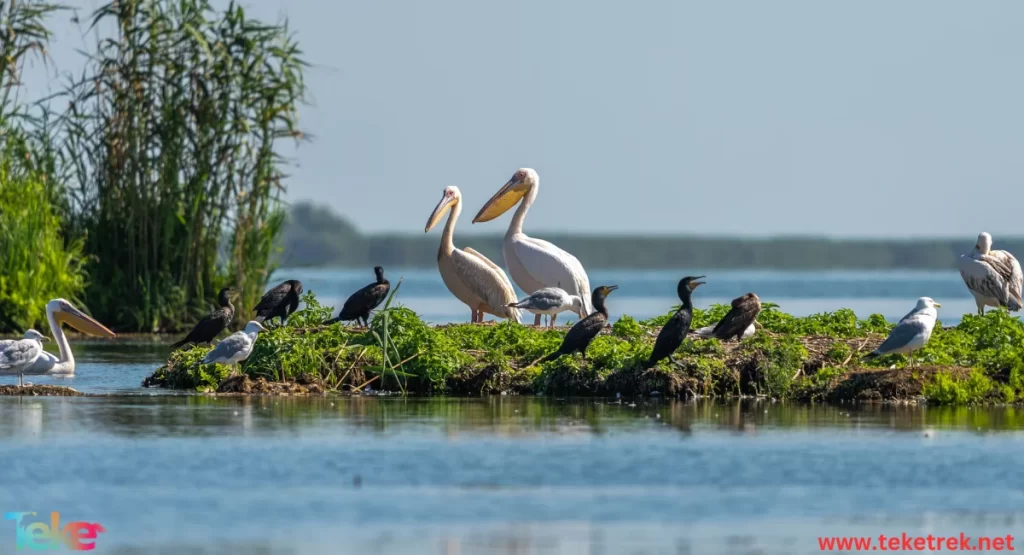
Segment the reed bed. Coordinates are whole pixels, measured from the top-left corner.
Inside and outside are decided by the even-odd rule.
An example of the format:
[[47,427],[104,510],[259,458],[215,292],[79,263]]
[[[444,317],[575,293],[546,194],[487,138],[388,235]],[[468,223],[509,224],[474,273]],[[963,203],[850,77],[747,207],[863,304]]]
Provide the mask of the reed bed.
[[253,306],[262,293],[269,273],[273,241],[284,221],[279,199],[285,176],[278,144],[282,138],[301,139],[296,111],[304,96],[302,52],[285,24],[273,25],[248,18],[242,8],[234,3],[220,13],[206,0],[117,0],[101,6],[88,24],[100,34],[83,75],[67,86],[68,112],[60,119],[64,155],[71,168],[67,190],[71,203],[69,225],[75,235],[88,237],[85,248],[92,261],[87,293],[94,316],[120,331],[174,331],[193,321],[219,289],[230,283],[240,289],[240,306]]

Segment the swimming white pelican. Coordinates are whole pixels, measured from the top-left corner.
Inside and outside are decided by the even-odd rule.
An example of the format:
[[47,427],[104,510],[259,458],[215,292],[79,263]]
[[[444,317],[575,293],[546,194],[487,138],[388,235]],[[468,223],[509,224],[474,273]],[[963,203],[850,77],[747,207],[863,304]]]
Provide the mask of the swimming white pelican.
[[471,322],[475,323],[483,321],[483,314],[486,313],[520,322],[520,310],[507,305],[518,301],[512,286],[502,269],[481,254],[468,247],[459,249],[454,246],[453,235],[456,221],[461,212],[461,192],[456,186],[449,186],[444,189],[442,197],[430,216],[425,227],[425,232],[429,232],[439,221],[446,212],[450,212],[442,237],[437,259],[440,273],[445,284],[454,296],[471,308]]
[[983,232],[978,237],[976,245],[972,251],[960,256],[959,267],[962,278],[975,299],[979,315],[984,315],[984,306],[1005,307],[1012,311],[1017,311],[1024,307],[1022,300],[1022,286],[1024,286],[1024,274],[1017,259],[1007,251],[999,250],[991,250],[992,240],[990,234]]
[[914,366],[912,352],[926,346],[937,320],[937,308],[942,306],[929,297],[921,297],[912,311],[902,318],[890,333],[883,343],[865,358],[872,358],[892,353],[908,354],[910,367]]
[[218,363],[233,366],[236,373],[238,369],[238,363],[247,359],[253,350],[259,332],[266,329],[257,321],[250,321],[243,330],[234,333],[218,343],[202,360],[202,364]]
[[[473,223],[490,221],[503,214],[522,199],[511,221],[504,239],[503,252],[506,265],[513,281],[528,295],[546,287],[560,287],[570,294],[578,296],[583,300],[585,314],[594,312],[588,276],[577,258],[549,242],[529,237],[523,231],[523,224],[527,211],[537,197],[539,186],[539,176],[535,170],[521,167],[512,177],[481,209],[474,219]],[[537,313],[534,325],[540,326],[541,315]]]
[[21,340],[8,340],[0,341],[0,375],[19,375],[19,386],[24,386],[23,375],[27,368],[33,365],[43,351],[42,342],[47,338],[34,329],[28,329]]
[[66,323],[78,331],[90,335],[111,338],[116,337],[113,332],[89,316],[80,311],[65,299],[60,298],[49,301],[46,308],[47,318],[52,334],[59,349],[59,356],[43,351],[34,364],[25,370],[24,375],[48,375],[73,376],[75,372],[75,361],[69,344],[60,324]]

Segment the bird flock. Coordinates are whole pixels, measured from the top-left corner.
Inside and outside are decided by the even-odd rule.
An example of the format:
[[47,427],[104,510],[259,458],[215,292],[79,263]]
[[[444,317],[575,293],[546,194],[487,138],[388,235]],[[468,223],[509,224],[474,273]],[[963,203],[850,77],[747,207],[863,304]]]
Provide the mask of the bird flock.
[[[522,310],[535,315],[534,326],[541,327],[543,317],[548,317],[548,328],[553,328],[558,314],[571,311],[580,319],[570,328],[558,350],[535,362],[549,361],[577,351],[585,356],[589,344],[608,324],[607,298],[618,286],[604,285],[591,289],[588,275],[577,258],[550,242],[528,236],[523,230],[526,214],[539,195],[540,177],[534,169],[520,168],[481,208],[471,222],[489,222],[517,206],[503,240],[502,251],[508,274],[498,265],[471,247],[456,248],[453,229],[462,210],[463,196],[458,187],[448,186],[428,218],[424,231],[429,232],[447,215],[437,256],[438,270],[447,289],[471,310],[470,323],[481,323],[487,314],[521,323]],[[63,299],[53,299],[47,306],[47,318],[61,355],[46,353],[41,344],[47,337],[34,329],[27,330],[22,339],[0,341],[0,375],[17,375],[22,386],[24,375],[74,375],[75,362],[61,327],[63,323],[93,336],[114,337],[114,333]],[[681,303],[658,334],[646,368],[672,356],[687,337],[741,340],[754,335],[762,303],[755,293],[747,293],[733,300],[727,314],[716,324],[691,331],[693,290],[705,283],[702,276],[687,276],[678,282],[677,293]],[[1017,259],[1007,251],[992,249],[992,235],[981,232],[972,250],[959,256],[959,271],[981,314],[986,306],[1021,311],[1024,274]],[[244,328],[219,341],[201,362],[236,366],[249,357],[265,322],[278,319],[283,323],[299,307],[303,286],[299,280],[287,280],[268,290],[254,308],[255,316]],[[907,354],[913,367],[913,352],[923,347],[931,337],[940,304],[929,297],[920,297],[914,308],[897,323],[884,342],[867,357],[876,357],[894,353]],[[337,317],[329,319],[326,324],[353,321],[368,326],[371,312],[386,299],[391,289],[382,267],[374,267],[376,280],[349,296]],[[187,335],[171,347],[212,343],[230,325],[236,314],[230,298],[237,290],[228,286],[218,293],[219,307],[198,321]],[[516,297],[513,282],[528,295],[521,300]]]

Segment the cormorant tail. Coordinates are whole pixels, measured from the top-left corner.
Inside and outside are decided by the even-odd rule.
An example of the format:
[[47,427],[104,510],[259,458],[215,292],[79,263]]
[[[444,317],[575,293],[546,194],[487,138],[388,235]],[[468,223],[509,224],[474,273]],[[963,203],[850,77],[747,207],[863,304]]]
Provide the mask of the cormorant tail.
[[172,351],[188,343],[187,338],[186,338],[171,345],[170,348]]
[[323,325],[330,325],[341,321],[340,316],[336,317],[326,320]]
[[255,319],[255,321],[262,323],[263,322],[266,320],[266,317],[262,315],[257,315]]

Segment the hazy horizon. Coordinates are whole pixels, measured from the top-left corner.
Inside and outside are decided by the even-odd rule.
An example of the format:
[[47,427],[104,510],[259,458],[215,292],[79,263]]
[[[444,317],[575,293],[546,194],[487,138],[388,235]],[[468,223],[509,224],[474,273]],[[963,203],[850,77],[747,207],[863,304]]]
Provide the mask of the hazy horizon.
[[[287,201],[313,200],[348,218],[362,233],[419,233],[445,185],[459,185],[466,205],[456,234],[503,234],[509,217],[470,226],[472,216],[518,167],[534,167],[541,175],[541,192],[526,221],[526,231],[601,234],[711,235],[727,237],[924,238],[963,239],[968,248],[981,230],[996,238],[1022,235],[1011,208],[989,213],[985,208],[1020,205],[1024,196],[1018,177],[1024,173],[1024,75],[1014,69],[1024,41],[1015,24],[1024,17],[1024,5],[1006,0],[970,4],[947,1],[832,3],[801,1],[702,3],[660,0],[637,4],[572,1],[347,3],[265,1],[240,3],[253,15],[275,21],[286,14],[311,66],[306,75],[313,103],[302,111],[303,128],[316,138],[292,152],[299,165],[290,170]],[[56,37],[51,52],[57,71],[79,73],[82,59],[74,50],[91,43],[65,12],[50,21]],[[61,79],[35,63],[25,75],[31,97],[43,96]],[[83,22],[100,2],[76,2]]]

